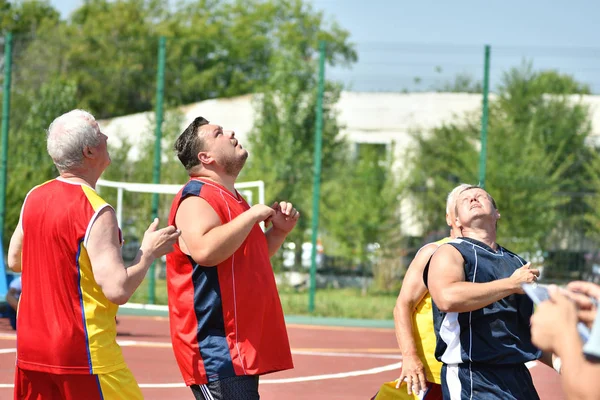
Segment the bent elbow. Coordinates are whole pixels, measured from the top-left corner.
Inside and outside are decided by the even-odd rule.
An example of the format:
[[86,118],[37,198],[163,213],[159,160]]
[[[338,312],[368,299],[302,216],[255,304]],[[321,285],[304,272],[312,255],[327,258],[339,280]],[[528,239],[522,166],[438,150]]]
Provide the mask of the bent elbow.
[[21,267],[20,263],[15,262],[11,262],[9,259],[8,264],[8,266],[11,271],[16,272],[16,273],[21,272]]
[[127,294],[124,290],[113,289],[115,290],[110,290],[104,291],[104,294],[107,299],[114,304],[118,305],[122,305],[126,304],[129,300],[131,296],[131,295]]
[[450,296],[446,293],[443,290],[439,295],[432,298],[436,306],[440,311],[444,313],[455,312],[458,305],[456,301]]
[[210,267],[215,266],[224,261],[217,255],[212,252],[208,249],[204,249],[200,250],[191,252],[191,258],[199,265],[205,267]]
[[11,249],[10,248],[7,257],[7,264],[10,270],[14,272],[21,272],[21,259],[20,255],[15,252],[11,251]]
[[112,299],[108,299],[115,304],[121,306],[125,304],[129,301],[130,296],[120,296]]

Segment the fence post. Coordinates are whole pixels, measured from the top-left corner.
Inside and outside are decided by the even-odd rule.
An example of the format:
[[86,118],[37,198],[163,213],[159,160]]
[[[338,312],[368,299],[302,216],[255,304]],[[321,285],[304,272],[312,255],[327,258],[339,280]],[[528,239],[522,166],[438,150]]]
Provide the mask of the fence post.
[[12,64],[12,33],[8,32],[5,37],[4,62],[4,74],[3,97],[2,109],[1,140],[0,183],[0,239],[3,237],[6,213],[6,198],[7,176],[8,139],[10,108],[10,99]]
[[323,110],[324,81],[325,69],[326,41],[320,41],[319,48],[320,57],[319,62],[319,70],[318,91],[316,111],[316,126],[315,139],[314,162],[313,197],[312,230],[312,238],[310,280],[309,300],[308,311],[313,313],[315,306],[316,280],[316,261],[318,232],[319,214],[320,188],[321,170],[322,146]]
[[[158,46],[158,58],[157,79],[156,100],[155,117],[156,121],[155,136],[155,155],[153,173],[153,183],[157,184],[160,183],[161,161],[161,150],[163,115],[164,83],[164,76],[166,52],[166,37],[160,36]],[[152,263],[149,272],[149,292],[148,301],[151,305],[155,303],[155,269],[156,261]],[[152,200],[152,213],[153,219],[158,217],[159,213],[159,194],[154,192]]]
[[482,120],[481,121],[481,143],[480,160],[479,181],[479,185],[483,188],[485,188],[487,153],[487,139],[488,117],[488,103],[489,81],[490,59],[490,46],[485,44],[484,72],[483,89]]

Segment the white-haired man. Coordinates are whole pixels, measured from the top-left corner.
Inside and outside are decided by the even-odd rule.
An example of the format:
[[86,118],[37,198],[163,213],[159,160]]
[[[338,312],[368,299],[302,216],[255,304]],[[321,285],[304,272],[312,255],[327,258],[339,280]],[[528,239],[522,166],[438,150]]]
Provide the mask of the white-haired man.
[[532,344],[529,326],[534,304],[523,292],[521,284],[534,282],[539,273],[521,258],[496,243],[496,226],[500,216],[493,198],[480,187],[472,186],[462,190],[457,197],[456,208],[456,224],[461,231],[461,237],[441,246],[430,259],[427,283],[433,302],[433,314],[437,341],[435,355],[443,364],[441,375],[443,398],[455,400],[470,399],[535,399],[539,398],[525,363],[540,358],[541,352]]
[[131,266],[126,269],[121,254],[121,235],[114,209],[95,192],[96,182],[111,162],[107,147],[107,138],[92,115],[82,110],[73,110],[56,118],[49,127],[47,137],[48,152],[59,172],[59,177],[35,187],[29,192],[22,207],[20,220],[10,241],[7,264],[14,271],[22,271],[22,290],[17,321],[17,357],[15,377],[15,399],[142,399],[141,391],[126,365],[116,339],[116,316],[118,305],[126,302],[140,284],[153,260],[170,252],[180,233],[172,226],[157,230],[158,220],[153,221],[144,235],[141,246]]

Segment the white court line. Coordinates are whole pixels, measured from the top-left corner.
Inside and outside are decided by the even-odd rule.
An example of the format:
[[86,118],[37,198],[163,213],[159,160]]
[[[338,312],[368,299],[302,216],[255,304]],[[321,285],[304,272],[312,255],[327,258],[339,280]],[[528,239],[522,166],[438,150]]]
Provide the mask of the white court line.
[[[402,363],[398,362],[393,364],[364,370],[344,372],[345,373],[327,374],[301,377],[274,379],[265,379],[261,378],[259,382],[260,385],[265,384],[271,384],[292,383],[312,381],[320,380],[337,379],[367,375],[377,374],[379,373],[397,369],[401,367]],[[170,388],[187,387],[182,383],[180,384],[139,384],[140,388]]]
[[399,354],[395,355],[387,354],[367,353],[363,353],[325,352],[319,352],[300,350],[294,350],[292,348],[291,353],[299,355],[320,356],[346,357],[376,358],[389,359],[402,359],[402,356]]
[[4,349],[0,349],[0,354],[3,354],[16,352],[16,348],[8,348]]
[[[400,368],[403,362],[399,362],[389,365],[363,370],[340,373],[309,376],[292,378],[270,379],[261,379],[259,384],[269,384],[292,383],[333,379],[340,379],[359,376],[376,374]],[[139,384],[140,388],[182,388],[187,386],[182,383],[158,383],[156,384]],[[531,369],[537,366],[538,362],[534,361],[530,361],[525,364],[528,369]],[[0,388],[13,388],[14,384],[0,384]],[[310,355],[325,355],[325,353],[316,353]],[[335,356],[339,353],[330,353]]]
[[[341,373],[318,375],[291,378],[271,379],[261,379],[259,384],[268,384],[291,383],[344,378],[375,374],[400,368],[403,362],[398,362],[390,365],[363,370],[345,372]],[[401,359],[400,355],[371,354],[369,353],[346,353],[324,352],[298,351],[292,351],[293,354],[318,356],[339,357],[361,357],[384,358]],[[140,388],[175,388],[186,387],[185,383],[159,383],[145,384],[139,384]],[[132,346],[140,343],[135,341],[124,341],[119,344],[125,346]],[[0,388],[13,388],[14,384],[0,384]],[[144,342],[151,345],[162,344],[159,342]],[[17,350],[15,349],[6,349],[9,350]]]
[[387,371],[398,369],[402,366],[402,362],[398,362],[390,365],[358,371],[353,371],[341,373],[320,375],[293,378],[271,379],[262,379],[258,382],[261,384],[292,383],[299,382],[303,382],[319,380],[336,379],[359,376],[376,374]]

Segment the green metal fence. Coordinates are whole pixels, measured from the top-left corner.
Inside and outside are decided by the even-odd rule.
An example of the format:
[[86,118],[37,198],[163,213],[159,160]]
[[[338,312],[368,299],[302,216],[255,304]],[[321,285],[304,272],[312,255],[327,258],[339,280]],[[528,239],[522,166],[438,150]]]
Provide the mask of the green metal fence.
[[[404,132],[411,142],[399,151],[399,138],[371,139],[379,128],[377,118],[368,120],[359,132],[345,132],[342,119],[354,110],[336,110],[334,106],[355,85],[368,88],[368,80],[339,69],[334,61],[345,54],[332,38],[315,40],[307,45],[304,59],[294,53],[293,45],[256,54],[231,52],[244,46],[203,41],[202,37],[181,37],[118,35],[76,35],[72,30],[48,30],[42,35],[6,33],[2,44],[3,93],[0,187],[0,223],[3,227],[3,243],[8,244],[27,190],[57,173],[45,153],[45,130],[56,115],[76,107],[86,108],[109,123],[116,117],[148,111],[149,128],[143,137],[113,148],[113,164],[104,177],[113,180],[181,184],[186,177],[170,149],[184,121],[182,108],[192,102],[252,93],[256,126],[253,135],[271,129],[295,151],[288,160],[309,159],[310,174],[291,162],[272,168],[254,164],[248,178],[263,172],[267,190],[267,203],[286,192],[291,181],[302,188],[299,204],[305,221],[291,241],[295,243],[272,260],[279,276],[302,275],[300,291],[306,290],[308,311],[313,312],[319,299],[314,289],[320,286],[357,286],[362,290],[395,292],[411,258],[422,244],[446,235],[445,200],[448,191],[460,182],[479,183],[495,196],[503,216],[499,226],[499,242],[526,255],[544,268],[547,279],[591,278],[597,274],[600,224],[597,202],[600,168],[595,140],[600,128],[594,124],[593,109],[600,86],[584,75],[550,72],[552,64],[536,70],[536,51],[492,45],[462,48],[400,43],[396,45],[358,44],[358,58],[381,51],[394,56],[367,65],[372,76],[382,75],[389,82],[388,89],[373,83],[371,97],[393,93],[407,97],[425,93],[465,93],[460,99],[478,96],[476,109],[440,122],[438,127],[422,129],[416,124]],[[127,195],[124,223],[131,239],[139,238],[153,215],[165,220],[170,196]],[[558,48],[544,50],[554,58],[569,54],[588,69],[600,68],[600,59]],[[155,278],[160,272],[150,271],[147,302],[165,301],[155,296]],[[260,104],[269,95],[274,97],[275,113]],[[101,194],[114,204],[117,192],[106,190]],[[139,146],[137,160],[128,159],[133,143]],[[344,283],[330,276],[348,276]],[[310,268],[306,264],[305,255],[310,253]],[[351,139],[337,141],[340,135]],[[270,171],[290,169],[277,174]]]

